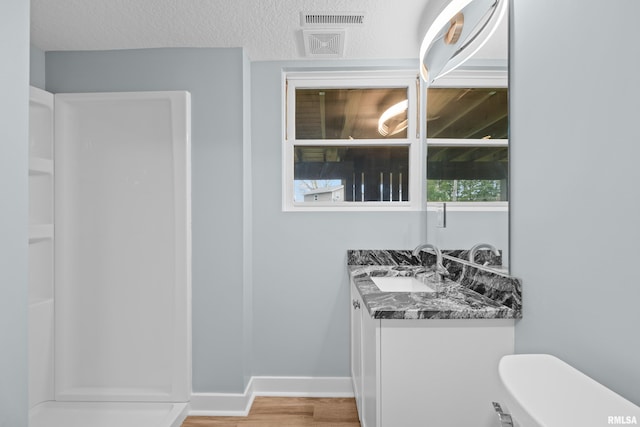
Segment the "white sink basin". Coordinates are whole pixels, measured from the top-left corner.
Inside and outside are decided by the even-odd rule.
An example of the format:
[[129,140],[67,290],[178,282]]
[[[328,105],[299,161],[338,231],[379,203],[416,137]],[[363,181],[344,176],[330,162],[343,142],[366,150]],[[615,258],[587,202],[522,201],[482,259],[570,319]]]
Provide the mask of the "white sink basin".
[[414,277],[407,277],[396,276],[392,277],[371,277],[375,285],[383,292],[435,292],[435,290],[428,285],[419,280]]

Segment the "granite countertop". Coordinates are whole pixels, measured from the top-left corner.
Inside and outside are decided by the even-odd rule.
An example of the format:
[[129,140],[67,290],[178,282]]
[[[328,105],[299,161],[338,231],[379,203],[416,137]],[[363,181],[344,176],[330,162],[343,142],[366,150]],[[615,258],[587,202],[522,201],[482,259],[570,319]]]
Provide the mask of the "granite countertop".
[[[361,262],[363,258],[352,254],[360,255],[367,251],[349,251],[349,260],[348,271],[370,315],[377,319],[512,319],[521,318],[521,284],[519,280],[502,273],[481,270],[469,264],[460,264],[452,258],[445,265],[450,272],[453,280],[445,279],[437,287],[437,291],[433,293],[411,292],[383,292],[373,283],[372,276],[413,276],[433,286],[433,270],[417,264],[415,260],[405,259],[403,251],[396,251],[391,258],[387,253],[382,257],[373,257],[373,262]],[[379,260],[384,260],[384,265],[378,265]]]

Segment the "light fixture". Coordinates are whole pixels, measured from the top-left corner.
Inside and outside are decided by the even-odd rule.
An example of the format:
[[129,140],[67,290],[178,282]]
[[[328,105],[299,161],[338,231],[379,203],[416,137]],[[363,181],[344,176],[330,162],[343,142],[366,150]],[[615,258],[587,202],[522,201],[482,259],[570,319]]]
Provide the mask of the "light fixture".
[[378,132],[383,136],[392,136],[404,130],[408,127],[408,121],[406,118],[402,119],[401,115],[406,114],[408,107],[408,100],[405,100],[393,105],[383,112],[378,121]]
[[458,67],[478,51],[486,42],[495,31],[506,12],[507,0],[429,0],[425,17],[426,31],[420,49],[420,75],[429,84],[438,78]]

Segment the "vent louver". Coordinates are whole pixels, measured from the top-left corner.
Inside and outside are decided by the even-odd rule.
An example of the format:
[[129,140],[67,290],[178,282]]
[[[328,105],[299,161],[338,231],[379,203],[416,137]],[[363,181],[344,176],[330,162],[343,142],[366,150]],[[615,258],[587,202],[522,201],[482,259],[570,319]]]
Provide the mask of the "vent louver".
[[344,43],[346,30],[302,30],[303,35],[305,52],[307,57],[342,57],[344,54]]
[[334,13],[319,13],[301,12],[301,26],[346,26],[363,25],[365,16],[364,13],[344,13],[340,12]]

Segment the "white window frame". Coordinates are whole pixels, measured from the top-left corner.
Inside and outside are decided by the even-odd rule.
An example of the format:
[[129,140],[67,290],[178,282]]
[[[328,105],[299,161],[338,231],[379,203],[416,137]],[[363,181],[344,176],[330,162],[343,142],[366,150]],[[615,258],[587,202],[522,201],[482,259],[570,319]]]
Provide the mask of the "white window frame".
[[[282,171],[282,211],[418,211],[423,209],[425,188],[426,183],[424,179],[423,164],[426,153],[420,132],[419,100],[420,86],[417,70],[397,70],[375,71],[352,71],[290,72],[283,71],[283,100]],[[294,146],[313,146],[409,146],[409,186],[408,201],[366,202],[294,202]],[[408,114],[409,120],[406,139],[369,139],[347,140],[295,140],[295,94],[297,88],[322,88],[326,89],[353,88],[374,88],[376,87],[406,87],[408,98]]]
[[[508,70],[495,70],[459,69],[451,72],[435,81],[430,87],[437,88],[479,88],[486,87],[495,88],[508,87]],[[452,202],[426,201],[426,190],[425,193],[426,211],[436,211],[446,204],[446,209],[453,211],[508,211],[510,201],[476,202]],[[425,129],[426,147],[433,146],[487,147],[509,147],[509,139],[474,140],[470,139],[435,138],[426,138],[426,126]],[[423,166],[426,175],[426,157]],[[426,100],[426,87],[423,93]],[[425,118],[426,116],[426,101],[425,104]],[[425,189],[426,187],[426,176],[425,177]]]

